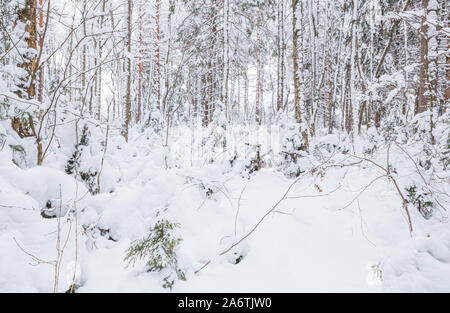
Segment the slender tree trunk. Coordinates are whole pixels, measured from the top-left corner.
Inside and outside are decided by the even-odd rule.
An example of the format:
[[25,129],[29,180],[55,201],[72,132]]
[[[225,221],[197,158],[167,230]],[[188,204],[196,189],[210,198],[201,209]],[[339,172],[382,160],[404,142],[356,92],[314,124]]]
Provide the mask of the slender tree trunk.
[[[262,66],[261,57],[261,27],[260,25],[262,20],[261,16],[258,16],[257,31],[257,43],[256,41],[257,48],[256,46],[257,52],[257,58],[256,62],[257,66],[257,71],[256,92],[255,111],[256,123],[260,125],[261,125],[262,121],[261,110],[261,70]],[[258,13],[261,14],[261,12]]]
[[[87,54],[87,49],[86,44],[87,43],[83,42],[82,49],[82,60],[81,87],[81,92],[80,90],[81,99],[82,103],[85,103],[86,94],[85,92],[86,84]],[[83,35],[85,36],[87,35],[86,14],[87,0],[84,0],[83,5],[82,13],[83,23]]]
[[[73,100],[73,81],[72,77],[73,73],[73,68],[72,63],[69,68],[69,102],[72,102]],[[74,30],[75,18],[75,14],[73,14],[72,18],[71,31],[69,43],[69,49],[68,53],[72,53],[70,52],[73,51],[73,46]],[[77,4],[75,1],[74,9],[76,10],[77,8]],[[43,69],[42,69],[43,71],[45,70]]]
[[[43,35],[44,21],[43,4],[43,0],[39,0],[39,48],[42,52],[43,46]],[[43,93],[44,73],[44,68],[39,69],[39,75],[38,96],[38,100],[41,104],[43,101]]]
[[311,70],[310,95],[311,98],[309,107],[307,109],[308,113],[308,117],[310,120],[310,132],[312,136],[315,134],[316,123],[317,97],[316,93],[317,91],[317,72],[318,68],[317,63],[317,39],[318,35],[316,12],[316,4],[314,0],[309,0],[309,24],[310,32],[309,30],[310,40],[309,44],[310,46]]
[[[293,60],[294,94],[294,99],[295,119],[298,124],[302,124],[301,106],[300,100],[300,94],[301,84],[300,77],[299,57],[298,52],[299,46],[298,37],[299,29],[297,25],[297,17],[299,0],[292,0],[292,14],[293,12],[292,21],[293,49],[293,54],[292,56]],[[307,130],[302,125],[299,130],[302,134],[303,142],[304,140],[303,146],[306,151],[309,149],[308,136]]]
[[353,6],[352,29],[352,48],[350,64],[351,64],[350,73],[350,100],[351,122],[352,126],[351,126],[353,133],[353,138],[355,138],[358,127],[358,115],[359,107],[357,99],[356,88],[356,74],[357,43],[357,16],[359,0],[353,0]]
[[301,87],[299,75],[299,69],[298,46],[298,36],[299,30],[297,26],[297,7],[299,0],[292,0],[292,14],[293,12],[292,21],[293,48],[293,52],[292,59],[293,57],[293,62],[294,94],[294,99],[295,117],[297,123],[301,123],[300,95],[300,89]]
[[229,87],[229,77],[230,65],[229,58],[230,60],[230,55],[229,51],[230,47],[229,23],[230,7],[229,0],[224,0],[224,41],[223,45],[224,45],[223,51],[224,56],[223,59],[224,67],[223,92],[222,100],[224,104],[225,108],[226,117],[227,121],[230,121],[230,110]]
[[136,122],[139,123],[141,118],[142,110],[142,58],[143,50],[142,52],[143,46],[143,36],[142,9],[142,5],[140,1],[139,3],[139,47],[138,68],[138,84],[137,105],[137,111]]
[[[420,60],[419,79],[419,83],[418,94],[416,99],[415,114],[419,114],[427,110],[428,104],[426,93],[428,89],[427,84],[428,58],[428,37],[427,39],[428,26],[426,23],[426,13],[421,17],[420,40]],[[422,0],[422,7],[425,12],[427,11],[428,5],[429,0]]]
[[249,81],[248,74],[248,70],[247,67],[245,71],[244,82],[244,107],[245,119],[247,123],[249,120]]
[[132,27],[132,7],[133,5],[132,0],[128,0],[127,28],[127,54],[126,58],[127,68],[127,84],[125,110],[125,123],[123,133],[126,141],[128,142],[129,128],[131,120],[131,84],[132,80],[131,65],[131,49]]
[[[209,83],[209,74],[202,74],[202,85],[201,83],[202,89],[201,88],[202,96],[201,101],[203,113],[202,122],[204,127],[208,126],[209,122],[209,103],[208,99],[209,95],[209,88],[207,87]],[[210,67],[209,65],[208,68]]]
[[277,7],[277,14],[278,18],[277,28],[278,32],[277,39],[277,111],[283,110],[284,96],[284,50],[285,52],[284,45],[284,0],[279,0]]
[[[99,44],[99,52],[98,57],[100,61],[100,65],[98,71],[98,99],[97,107],[98,105],[97,112],[97,119],[99,120],[101,119],[102,99],[102,67],[103,47],[104,41],[100,39]],[[104,17],[106,13],[106,1],[108,0],[103,0],[102,3],[102,11],[100,21],[100,29],[103,29],[104,21]],[[106,113],[109,114],[109,111]]]
[[[450,84],[447,82],[450,82],[450,54],[447,53],[446,60],[446,76],[447,86],[445,92],[445,101],[443,110],[445,113],[447,109],[449,104],[450,104]],[[447,41],[447,50],[450,50],[450,42],[449,37],[448,35],[446,39]],[[449,24],[448,22],[447,27],[450,28],[450,23]]]
[[161,70],[160,63],[161,65],[160,54],[160,9],[161,3],[160,5],[160,0],[156,0],[155,14],[156,18],[156,43],[155,41],[156,49],[156,82],[157,104],[157,109],[160,110],[161,106]]

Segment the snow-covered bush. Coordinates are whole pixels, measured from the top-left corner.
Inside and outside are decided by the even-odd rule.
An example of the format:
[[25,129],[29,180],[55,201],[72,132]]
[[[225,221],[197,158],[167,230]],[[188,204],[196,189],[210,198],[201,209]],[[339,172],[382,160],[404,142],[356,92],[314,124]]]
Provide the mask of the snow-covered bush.
[[260,145],[251,145],[250,148],[251,149],[249,153],[245,159],[243,168],[241,172],[241,175],[248,177],[249,177],[249,175],[260,170],[261,168],[265,167],[264,156],[261,155],[261,149]]
[[424,218],[428,219],[432,217],[435,210],[444,210],[450,199],[448,195],[448,173],[450,142],[450,114],[446,113],[438,119],[437,118],[431,133],[430,129],[430,111],[416,116],[408,131],[412,135],[407,145],[401,147],[402,152],[407,156],[408,162],[412,162],[411,164],[412,174],[407,175],[409,180],[404,186],[406,193],[408,205],[420,212]]
[[386,118],[381,121],[379,130],[381,135],[385,141],[389,141],[394,140],[401,142],[405,142],[408,140],[407,123],[406,118],[398,109],[394,109],[390,114],[388,114]]
[[450,165],[450,112],[445,113],[438,121],[436,125],[435,132],[436,144],[436,148],[438,155],[439,160],[444,170],[448,170]]
[[6,143],[6,136],[7,138],[6,134],[0,133],[0,148],[2,149]]
[[[10,103],[9,98],[5,97],[2,98],[4,99],[0,99],[0,121],[2,120],[6,120],[10,117],[8,115],[9,113]],[[0,77],[0,86],[2,82]]]
[[285,121],[280,128],[281,150],[281,160],[278,166],[281,172],[282,172],[289,177],[298,177],[301,173],[305,171],[305,161],[308,155],[305,141],[302,136],[302,125],[293,122]]
[[340,133],[342,134],[329,134],[315,139],[311,144],[311,153],[315,159],[321,162],[325,162],[326,161],[338,153],[344,154],[348,153],[351,149],[351,138],[346,134]]
[[73,212],[73,203],[72,201],[66,202],[61,202],[61,199],[55,198],[56,199],[51,199],[47,200],[45,207],[41,209],[41,216],[44,218],[51,218],[60,217],[66,215],[67,213],[72,214]]
[[16,165],[22,168],[26,168],[27,167],[26,152],[23,146],[21,145],[9,145],[10,148],[12,152],[12,162]]
[[90,249],[97,248],[97,240],[101,237],[105,238],[105,239],[110,241],[117,242],[117,239],[114,233],[112,233],[111,229],[105,228],[103,228],[98,225],[98,220],[97,222],[89,225],[82,225],[82,233],[87,239],[86,243],[89,250]]
[[165,129],[165,123],[164,118],[160,111],[156,110],[152,112],[149,112],[146,116],[144,120],[146,121],[144,125],[145,128],[150,128],[152,129],[154,133],[159,134]]
[[87,149],[89,145],[89,139],[90,133],[86,125],[82,130],[81,137],[79,143],[75,146],[75,150],[72,156],[68,161],[65,168],[65,172],[70,175],[75,174],[75,164],[81,179],[92,194],[98,192],[97,180],[96,182],[98,171],[94,167],[91,161],[90,155]]
[[208,126],[205,131],[205,135],[202,139],[202,145],[204,153],[204,156],[208,158],[208,163],[213,163],[216,156],[220,156],[227,148],[227,127],[228,123],[224,114],[218,109],[217,109],[214,115],[214,120]]
[[207,199],[211,199],[214,194],[214,190],[209,186],[206,185],[202,183],[200,183],[199,186],[200,189]]
[[430,130],[430,124],[431,112],[425,112],[415,117],[409,129],[411,136],[410,144],[418,144],[422,150],[418,162],[423,169],[427,171],[433,168],[436,170],[446,170],[450,162],[449,158],[450,148],[450,114],[447,113],[437,119],[432,130]]
[[164,277],[163,288],[172,288],[176,279],[182,280],[186,280],[185,274],[183,270],[179,268],[176,250],[182,240],[172,232],[181,225],[175,223],[163,218],[159,218],[150,229],[147,235],[140,239],[133,241],[131,245],[126,251],[125,261],[130,265],[134,266],[137,260],[144,260],[146,263],[146,270],[149,272],[161,272]]
[[376,151],[379,147],[382,142],[383,142],[383,138],[380,135],[375,127],[370,127],[367,132],[367,136],[365,142],[364,141],[363,151],[366,156],[372,156]]
[[431,127],[430,119],[435,117],[432,117],[433,113],[429,110],[415,116],[411,122],[408,129],[408,135],[410,136],[410,140],[415,141],[421,141],[425,143],[432,143],[432,139],[431,136],[432,132],[430,127]]

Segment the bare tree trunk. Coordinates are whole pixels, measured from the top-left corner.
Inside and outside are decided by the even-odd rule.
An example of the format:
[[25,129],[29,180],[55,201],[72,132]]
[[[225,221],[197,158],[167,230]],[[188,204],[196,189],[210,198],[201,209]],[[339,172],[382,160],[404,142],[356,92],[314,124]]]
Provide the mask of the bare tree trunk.
[[[299,65],[299,58],[298,51],[299,47],[298,38],[299,29],[297,26],[297,9],[299,0],[292,0],[292,10],[293,14],[292,21],[293,48],[293,65],[294,89],[294,98],[295,118],[297,123],[301,124],[302,122],[301,108],[300,99],[300,95],[301,83],[299,75],[300,68]],[[302,128],[298,130],[302,133],[303,142],[303,146],[305,151],[309,150],[309,143],[307,130]]]
[[[437,94],[437,40],[436,27],[432,23],[428,23],[428,18],[432,15],[437,16],[437,7],[430,6],[430,0],[422,0],[422,7],[424,11],[424,15],[421,17],[420,40],[420,60],[419,83],[418,94],[416,99],[415,114],[418,114],[430,109],[432,112],[435,105],[435,97]],[[434,144],[433,127],[434,129],[433,114],[430,114],[430,133],[431,143]]]
[[[450,54],[447,53],[446,60],[446,76],[447,86],[445,92],[445,101],[443,109],[443,110],[445,113],[450,102],[450,84],[448,83],[450,80]],[[447,49],[450,50],[450,41],[448,35],[447,38]],[[449,24],[448,22],[447,27],[450,28],[450,23]]]
[[[43,46],[43,31],[44,25],[43,4],[43,0],[39,0],[39,47],[42,52]],[[44,68],[39,69],[39,75],[38,96],[38,100],[41,104],[43,101],[43,93],[44,73]]]
[[283,110],[284,96],[284,51],[285,53],[284,44],[284,0],[280,0],[282,1],[278,1],[277,10],[278,20],[277,31],[278,29],[277,44],[277,77],[277,111]]
[[[207,88],[207,87],[209,83],[209,78],[210,74],[202,74],[202,94],[201,101],[203,113],[202,122],[204,127],[208,126],[209,122],[209,100],[208,102],[209,94],[209,88]],[[210,64],[208,64],[208,68],[211,68]]]
[[[100,65],[98,71],[98,104],[97,117],[99,121],[101,118],[102,96],[102,64],[103,44],[104,44],[102,40],[100,40],[99,45],[99,59],[101,64]],[[103,29],[104,19],[104,17],[106,13],[106,0],[103,0],[102,5],[102,13],[100,23],[100,28]]]
[[[257,124],[261,125],[262,120],[261,115],[261,66],[262,68],[261,61],[261,28],[260,24],[262,20],[260,15],[259,17],[258,15],[257,36],[257,73],[256,92],[255,111],[255,115]],[[260,14],[262,13],[257,13]]]
[[125,122],[123,133],[126,141],[128,142],[129,128],[131,120],[131,84],[132,80],[131,65],[131,47],[132,25],[132,7],[133,5],[132,0],[128,0],[128,4],[127,27],[127,49],[128,55],[126,56],[127,68],[127,84],[125,110],[126,111]]
[[160,110],[161,106],[161,75],[160,62],[161,64],[160,55],[160,9],[161,3],[160,5],[160,0],[156,0],[155,17],[156,15],[156,43],[155,41],[156,49],[156,69],[157,73],[156,78],[157,100],[157,109]]
[[[70,76],[69,83],[69,102],[72,102],[73,100],[73,81],[72,77],[73,73],[73,68],[72,64],[69,68],[69,78]],[[73,51],[74,35],[75,13],[72,17],[71,31],[69,43],[69,48],[68,52]],[[77,4],[76,2],[74,8],[77,9]]]
[[[28,35],[26,36],[27,48],[37,51],[37,4],[36,0],[25,0],[25,6],[17,11],[18,19],[21,23],[25,24],[25,30]],[[28,99],[33,99],[36,94],[34,79],[37,71],[37,54],[24,54],[22,57],[23,62],[17,65],[26,71],[30,75],[26,79],[21,78],[16,94],[21,98]],[[37,148],[37,165],[42,165],[43,159],[43,151],[42,142],[39,134],[36,132],[32,115],[28,113],[28,121],[27,125],[23,125],[21,120],[15,116],[11,121],[11,125],[13,129],[21,138],[26,137],[35,137]]]
[[136,122],[139,123],[141,118],[142,104],[142,57],[143,37],[142,10],[142,5],[140,1],[139,3],[139,48],[138,69],[138,89],[137,100],[138,104],[137,111]]
[[308,116],[310,120],[310,132],[312,136],[315,134],[315,120],[316,114],[314,113],[316,109],[317,105],[317,98],[316,94],[317,86],[317,52],[316,45],[318,33],[316,24],[317,22],[315,16],[315,0],[309,0],[309,10],[308,14],[309,18],[309,35],[310,43],[311,71],[311,83],[310,92],[311,102],[308,108]]
[[249,120],[249,81],[248,74],[248,70],[247,67],[245,71],[244,82],[244,105],[245,119],[247,123]]
[[298,47],[298,35],[299,31],[297,27],[297,7],[299,0],[292,0],[292,10],[293,14],[292,19],[293,48],[293,68],[294,74],[293,72],[294,84],[294,99],[295,117],[297,123],[301,123],[301,119],[300,96],[300,89],[301,87],[299,75],[299,70]]
[[429,105],[428,100],[426,94],[428,90],[428,83],[427,81],[429,61],[428,60],[428,26],[426,23],[426,15],[427,13],[429,0],[422,0],[422,7],[425,13],[421,18],[420,37],[420,58],[419,81],[418,93],[416,99],[415,114],[421,113],[427,110]]
[[353,137],[354,139],[358,128],[358,112],[359,108],[357,99],[356,94],[356,68],[357,48],[357,24],[358,0],[353,0],[353,7],[352,28],[352,32],[351,39],[352,41],[350,65],[351,65],[350,70],[350,101],[351,121],[351,129],[353,133]]
[[[86,85],[86,74],[87,50],[86,43],[83,43],[82,48],[82,63],[81,84],[81,102],[84,103],[86,95],[85,91]],[[86,14],[87,0],[84,0],[83,5],[82,14],[83,22],[83,35],[85,36],[87,35]]]
[[[25,38],[27,45],[28,49],[37,50],[37,30],[36,26],[37,16],[37,7],[36,0],[25,0],[25,6],[21,9],[19,9],[17,13],[19,21],[26,25],[25,28],[25,32],[28,34]],[[19,97],[24,98],[32,99],[36,96],[35,86],[33,80],[29,84],[28,77],[24,78],[21,78],[18,86],[19,90],[16,92]],[[22,57],[23,62],[17,65],[26,71],[30,76],[34,75],[37,66],[36,61],[36,54],[31,54],[31,56],[24,54]]]
[[[164,68],[165,70],[165,88],[164,95],[162,99],[162,112],[167,115],[167,119],[169,119],[170,110],[171,103],[168,103],[168,99],[171,74],[170,69],[172,63],[171,56],[172,41],[171,34],[173,8],[175,4],[174,0],[170,0],[169,3],[170,8],[167,20],[167,33],[168,31],[167,49]],[[169,123],[166,124],[169,125]]]
[[[94,64],[94,75],[93,86],[91,86],[91,90],[89,106],[90,115],[93,116],[93,107],[94,101],[96,102],[98,94],[97,95],[98,85],[98,54],[97,54],[99,50],[99,39],[93,36],[93,40],[94,44],[92,54],[93,54]],[[94,23],[92,23],[91,30],[92,34],[93,33],[95,32],[94,27]]]
[[229,49],[230,42],[229,27],[229,19],[230,9],[229,0],[224,0],[224,41],[223,45],[224,63],[224,68],[223,91],[222,101],[224,102],[226,117],[227,121],[230,121],[230,110],[229,87],[229,76],[230,64],[229,60],[230,56]]

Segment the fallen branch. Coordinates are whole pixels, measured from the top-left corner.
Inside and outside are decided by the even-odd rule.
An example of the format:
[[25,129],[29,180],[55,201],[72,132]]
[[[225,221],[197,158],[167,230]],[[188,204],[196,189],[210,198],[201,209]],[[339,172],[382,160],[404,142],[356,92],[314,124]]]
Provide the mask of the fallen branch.
[[[294,186],[303,178],[307,175],[315,173],[316,171],[324,165],[331,159],[333,155],[321,164],[304,173],[297,178],[292,182],[284,193],[282,197],[273,205],[271,209],[267,211],[249,231],[243,237],[233,244],[228,248],[220,253],[219,256],[222,256],[229,252],[253,234],[255,231],[262,223],[266,218],[268,216],[273,213],[278,211],[276,210],[279,205],[288,198],[288,195]],[[197,274],[203,269],[211,263],[211,260],[207,261],[202,267],[193,273]]]
[[[353,199],[351,203],[343,208],[343,209],[347,207],[353,203],[361,194],[377,180],[383,177],[387,177],[389,181],[392,181],[400,197],[402,198],[403,206],[407,216],[410,234],[412,234],[413,230],[412,222],[410,213],[407,204],[408,202],[401,191],[398,184],[396,180],[392,175],[389,169],[389,163],[388,163],[387,168],[385,168],[379,164],[367,158],[354,155],[348,153],[348,155],[360,160],[366,161],[374,165],[384,171],[385,175],[380,176],[370,182],[369,185],[365,186],[355,199]],[[389,156],[390,148],[387,151],[387,163],[389,160]]]

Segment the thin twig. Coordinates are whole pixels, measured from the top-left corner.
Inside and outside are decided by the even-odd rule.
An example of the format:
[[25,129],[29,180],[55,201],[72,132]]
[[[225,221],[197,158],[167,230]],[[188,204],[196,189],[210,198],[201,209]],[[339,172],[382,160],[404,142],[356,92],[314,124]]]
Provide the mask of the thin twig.
[[246,189],[248,184],[246,184],[243,189],[242,189],[238,199],[238,206],[235,217],[234,230],[234,235],[236,238],[237,232],[237,222],[240,209],[241,199],[243,194]]

